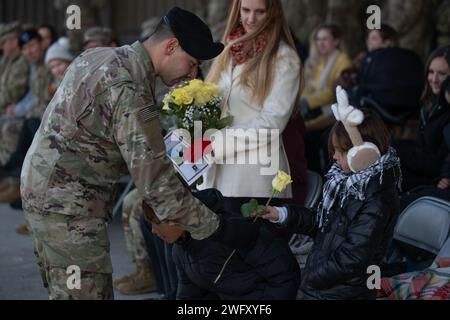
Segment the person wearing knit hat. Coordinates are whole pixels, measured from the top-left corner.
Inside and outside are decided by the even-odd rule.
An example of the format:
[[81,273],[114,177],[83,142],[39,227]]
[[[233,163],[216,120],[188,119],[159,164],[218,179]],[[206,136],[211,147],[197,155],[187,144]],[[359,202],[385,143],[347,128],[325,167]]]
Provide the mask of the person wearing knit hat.
[[84,45],[85,49],[88,49],[98,47],[117,47],[117,41],[115,36],[113,32],[110,28],[104,27],[92,27],[85,32],[84,37]]
[[73,54],[70,51],[70,44],[69,39],[65,37],[61,37],[58,41],[51,45],[47,51],[45,58],[45,62],[57,82],[59,83],[61,82],[68,67],[74,58]]

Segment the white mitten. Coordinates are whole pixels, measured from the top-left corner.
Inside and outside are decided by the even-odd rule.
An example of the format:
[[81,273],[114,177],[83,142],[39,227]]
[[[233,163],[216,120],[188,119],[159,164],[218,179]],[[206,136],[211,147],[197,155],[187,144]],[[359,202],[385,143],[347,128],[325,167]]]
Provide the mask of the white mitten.
[[352,106],[349,105],[348,97],[346,92],[340,85],[336,89],[337,104],[332,105],[332,110],[335,117],[337,121],[341,121],[345,126],[349,126],[354,127],[360,125],[364,119],[364,115],[360,110],[356,109]]

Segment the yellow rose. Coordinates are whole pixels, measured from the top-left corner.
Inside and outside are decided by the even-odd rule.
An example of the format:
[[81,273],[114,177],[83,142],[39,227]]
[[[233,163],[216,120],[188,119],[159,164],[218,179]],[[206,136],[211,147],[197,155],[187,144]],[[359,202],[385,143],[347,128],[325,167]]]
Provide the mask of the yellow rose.
[[286,188],[287,186],[293,182],[290,175],[280,170],[277,173],[277,174],[273,180],[272,181],[272,186],[275,191],[279,193],[283,192]]
[[195,93],[195,103],[202,106],[209,102],[212,98],[212,97],[208,92],[203,90],[200,90]]
[[189,81],[188,87],[197,88],[202,87],[203,85],[203,81],[198,79],[194,79]]
[[184,88],[177,88],[179,89],[175,89],[172,93],[172,96],[174,100],[177,105],[188,105],[192,103],[193,101],[193,96]]
[[212,96],[216,96],[220,94],[220,89],[217,85],[207,82],[209,83],[205,83],[204,90],[210,94]]

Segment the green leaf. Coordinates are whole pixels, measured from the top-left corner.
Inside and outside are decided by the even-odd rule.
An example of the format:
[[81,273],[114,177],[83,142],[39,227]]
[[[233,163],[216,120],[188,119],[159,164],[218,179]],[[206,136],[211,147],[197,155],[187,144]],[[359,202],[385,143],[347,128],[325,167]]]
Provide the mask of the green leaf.
[[254,212],[262,208],[264,208],[264,206],[259,205],[259,204],[256,199],[251,199],[249,202],[242,205],[240,211],[241,209],[241,213],[244,218],[248,218],[251,217]]
[[258,209],[259,204],[256,199],[251,199],[249,203],[250,203],[251,209],[254,211]]
[[224,128],[232,124],[233,120],[233,116],[228,116],[219,120],[217,124],[219,130],[220,129]]
[[242,205],[240,211],[241,209],[241,214],[244,218],[248,218],[251,217],[252,210],[250,204],[251,203],[246,203]]

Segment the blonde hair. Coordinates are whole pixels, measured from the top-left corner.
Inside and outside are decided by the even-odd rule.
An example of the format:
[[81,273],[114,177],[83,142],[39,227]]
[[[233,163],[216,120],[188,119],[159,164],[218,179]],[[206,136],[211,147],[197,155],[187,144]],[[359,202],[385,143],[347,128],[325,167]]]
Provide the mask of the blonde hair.
[[316,39],[320,31],[325,30],[329,31],[333,38],[334,39],[340,40],[338,47],[336,49],[342,52],[346,52],[342,40],[342,35],[341,30],[338,25],[330,24],[321,24],[313,30],[310,36],[309,41],[310,45],[309,52],[309,56],[305,64],[305,75],[307,83],[312,78],[314,70],[319,64],[320,60],[320,56],[317,48]]
[[[292,49],[296,50],[294,41],[285,18],[281,2],[280,0],[265,0],[266,6],[267,16],[266,20],[262,26],[253,32],[246,34],[242,37],[233,41],[228,42],[228,37],[240,25],[240,12],[242,0],[234,0],[233,4],[230,11],[223,39],[225,46],[223,53],[214,61],[207,78],[207,80],[214,83],[218,83],[221,73],[230,65],[231,57],[230,50],[233,45],[241,41],[248,41],[250,45],[259,36],[265,32],[267,35],[267,43],[263,52],[259,55],[250,59],[245,63],[240,78],[241,84],[245,87],[252,90],[254,99],[262,106],[265,100],[270,93],[274,80],[274,70],[276,58],[280,43],[283,39]],[[303,71],[301,67],[299,94],[300,96],[303,82]]]

